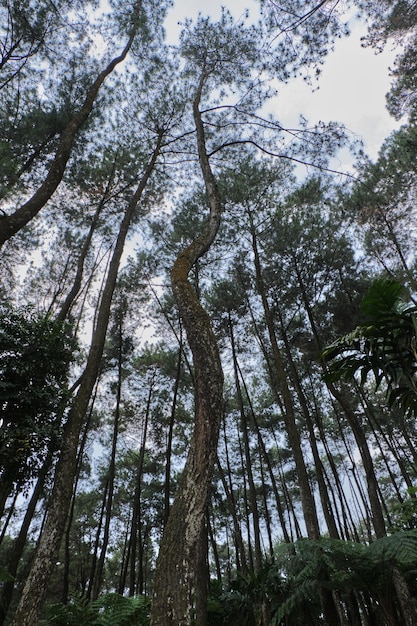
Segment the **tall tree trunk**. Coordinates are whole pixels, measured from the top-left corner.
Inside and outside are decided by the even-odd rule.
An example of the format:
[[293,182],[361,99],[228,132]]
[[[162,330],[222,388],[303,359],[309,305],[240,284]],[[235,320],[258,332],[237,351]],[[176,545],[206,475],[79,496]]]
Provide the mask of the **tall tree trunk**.
[[376,536],[381,537],[386,536],[386,530],[384,517],[378,491],[378,483],[375,473],[373,461],[362,425],[352,409],[344,393],[338,390],[332,383],[327,383],[332,394],[342,408],[352,431],[361,456],[366,478],[368,496],[372,514],[372,521]]
[[[129,581],[129,596],[133,596],[136,591],[138,580],[137,573],[138,547],[139,545],[139,556],[142,560],[141,507],[141,497],[144,461],[148,431],[148,426],[151,408],[151,403],[155,381],[155,371],[153,371],[150,382],[146,406],[141,445],[138,458],[135,489],[132,511],[131,531],[129,543],[129,560],[130,564]],[[139,581],[140,592],[142,592],[143,579]],[[142,568],[142,563],[140,562],[138,567]]]
[[92,588],[91,600],[96,600],[99,596],[102,580],[107,547],[109,542],[110,526],[114,493],[114,486],[116,471],[116,457],[118,438],[120,423],[120,409],[122,390],[123,341],[123,315],[122,306],[118,312],[117,329],[118,336],[117,355],[117,373],[116,404],[114,417],[112,443],[109,468],[108,472],[106,489],[107,495],[104,516],[104,525],[101,549],[100,553],[94,573],[94,579],[90,588]]
[[255,483],[252,468],[252,461],[250,452],[249,435],[249,429],[247,417],[244,406],[240,381],[239,369],[236,352],[235,341],[230,313],[229,311],[228,325],[230,341],[231,341],[232,354],[237,400],[241,418],[240,423],[242,432],[244,448],[245,462],[244,470],[248,480],[250,509],[252,514],[254,541],[254,571],[257,572],[261,569],[262,563],[261,537],[258,506]]
[[[283,475],[281,464],[280,465],[279,474],[283,498],[279,496],[276,482],[274,469],[263,441],[257,422],[256,416],[251,405],[252,417],[257,430],[259,443],[270,473],[271,481],[276,501],[279,518],[285,541],[289,543],[294,541],[294,534],[292,530],[291,513],[293,516],[295,527],[295,533],[298,539],[302,537],[301,532],[291,499]],[[271,384],[277,402],[282,412],[285,410],[283,406],[274,382],[275,377],[269,354],[261,335],[251,306],[249,300],[246,301],[250,312],[255,334],[263,355]],[[288,531],[284,516],[285,507],[288,511],[290,530]],[[252,404],[247,389],[245,389],[246,395],[249,403]],[[279,451],[279,445],[275,437],[277,451]],[[281,503],[281,499],[284,499],[285,506]],[[274,437],[276,433],[272,433]]]
[[218,552],[217,543],[214,530],[211,521],[211,516],[209,511],[209,515],[207,517],[207,524],[208,534],[211,550],[212,550],[215,567],[216,575],[216,579],[221,585],[222,581],[222,575],[219,556]]
[[171,477],[171,467],[172,445],[174,425],[176,412],[178,391],[181,377],[183,344],[183,335],[181,327],[179,338],[180,343],[179,347],[177,364],[176,375],[174,386],[172,403],[169,423],[168,426],[165,469],[164,494],[164,528],[166,524],[169,516],[170,507]]
[[284,417],[289,443],[294,456],[297,472],[304,518],[308,536],[312,539],[318,539],[320,535],[318,518],[314,498],[310,486],[302,449],[300,435],[296,420],[293,399],[288,383],[283,358],[277,341],[272,313],[269,304],[264,283],[255,227],[252,213],[248,210],[248,214],[254,257],[257,289],[261,298],[276,372],[276,376],[271,382],[276,391],[281,393],[284,404]]
[[310,446],[313,456],[322,509],[330,537],[334,539],[339,539],[339,534],[336,525],[324,477],[325,471],[319,453],[315,435],[313,423],[305,394],[301,384],[301,380],[292,356],[289,340],[287,336],[282,318],[280,313],[278,313],[280,321],[281,336],[285,346],[291,377],[296,390],[308,430],[310,442]]
[[320,406],[315,391],[315,386],[310,374],[310,386],[313,394],[313,398],[315,409],[315,423],[319,430],[320,435],[320,439],[323,444],[332,473],[338,497],[338,504],[341,509],[343,524],[338,526],[344,530],[345,536],[342,538],[360,541],[347,500],[346,491],[344,490],[340,480],[340,473],[338,469],[333,455],[330,449],[328,441],[328,437],[325,431],[322,420]]
[[110,313],[112,298],[117,279],[120,262],[132,218],[137,205],[154,168],[161,148],[163,132],[160,131],[155,148],[140,182],[129,203],[121,223],[102,295],[96,324],[94,328],[86,366],[78,391],[70,408],[64,430],[62,449],[55,473],[53,489],[44,526],[33,562],[13,622],[13,626],[35,626],[39,618],[51,572],[56,561],[68,513],[76,470],[78,442],[89,402],[99,371]]
[[[371,508],[374,528],[377,537],[385,536],[386,532],[385,523],[378,494],[378,485],[375,474],[373,462],[367,442],[365,433],[359,420],[351,406],[344,392],[336,388],[334,384],[327,382],[327,386],[330,392],[342,408],[354,435],[361,457],[364,466],[367,483],[369,500]],[[313,313],[300,270],[294,258],[294,269],[296,273],[300,288],[303,302],[310,324],[314,339],[319,352],[322,348],[320,336]],[[326,366],[322,360],[322,366],[325,370]]]
[[232,489],[228,483],[219,458],[217,455],[216,459],[221,481],[225,492],[230,514],[232,518],[233,526],[234,541],[236,548],[236,567],[237,571],[241,571],[245,576],[248,572],[248,565],[247,565],[245,549],[236,508],[236,504]]
[[[74,516],[76,497],[79,479],[81,471],[83,457],[91,422],[94,406],[97,398],[100,375],[99,373],[96,381],[93,395],[89,405],[88,415],[84,426],[77,456],[77,463],[70,506],[64,534],[64,559],[63,578],[61,598],[64,604],[68,603],[69,591],[70,565],[71,558],[70,539],[71,528]],[[95,560],[96,547],[93,554],[93,564]],[[100,516],[99,527],[101,524],[102,516]]]
[[241,437],[241,427],[238,419],[236,421],[238,452],[238,454],[240,461],[241,479],[240,480],[241,484],[240,486],[243,492],[243,497],[241,498],[243,502],[243,509],[242,518],[245,519],[246,527],[246,539],[248,560],[248,564],[251,572],[253,572],[255,568],[253,552],[252,535],[252,530],[250,522],[250,511],[251,509],[248,494],[248,482],[246,472],[246,465]]
[[8,556],[7,565],[7,572],[13,579],[7,580],[4,584],[0,598],[0,626],[4,624],[13,595],[15,583],[15,579],[20,561],[23,554],[29,529],[35,513],[36,507],[44,487],[46,477],[52,465],[53,454],[49,452],[39,473],[38,478],[27,507],[23,521],[19,530],[19,533],[14,541],[11,551]]
[[114,178],[116,167],[116,159],[113,164],[107,184],[103,195],[98,203],[87,234],[83,242],[78,256],[75,275],[71,288],[65,298],[57,315],[57,319],[62,320],[66,320],[81,288],[84,270],[84,266],[94,233],[98,224],[101,213],[108,199],[112,182]]
[[131,532],[130,533],[131,526],[131,519],[129,513],[129,517],[126,524],[125,538],[124,540],[122,558],[120,569],[119,579],[117,589],[117,594],[123,595],[125,590],[128,568],[129,560],[130,542]]
[[270,457],[266,448],[265,444],[258,422],[247,386],[241,372],[240,373],[242,382],[247,400],[250,408],[252,420],[257,434],[258,444],[268,471],[272,488],[275,498],[279,520],[283,534],[284,540],[288,544],[291,540],[286,525],[283,508],[281,502],[281,498],[279,494],[276,480]]
[[207,607],[207,571],[204,567],[202,553],[205,549],[204,532],[209,486],[211,482],[223,409],[223,375],[217,343],[210,321],[189,281],[189,274],[196,261],[207,252],[214,240],[220,224],[221,214],[221,199],[209,162],[206,149],[204,128],[199,108],[203,86],[208,77],[202,72],[193,105],[193,112],[197,136],[198,155],[210,209],[209,220],[202,232],[177,258],[171,272],[172,287],[184,325],[192,353],[195,373],[195,425],[189,452],[178,491],[163,534],[155,574],[151,622],[152,626],[186,626],[191,624],[195,616],[199,626],[205,626]]

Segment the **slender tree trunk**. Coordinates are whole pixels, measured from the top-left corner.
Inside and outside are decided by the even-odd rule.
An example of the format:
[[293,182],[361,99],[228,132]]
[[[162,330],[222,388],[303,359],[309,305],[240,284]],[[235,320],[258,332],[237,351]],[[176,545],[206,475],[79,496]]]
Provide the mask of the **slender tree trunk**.
[[125,590],[128,568],[129,561],[130,543],[131,531],[130,533],[131,525],[131,520],[130,515],[128,521],[126,524],[126,529],[124,542],[123,549],[122,559],[118,584],[117,591],[120,595],[123,595]]
[[91,601],[93,590],[93,586],[95,583],[99,549],[101,540],[102,530],[105,516],[106,504],[108,497],[109,481],[106,480],[102,497],[100,512],[97,526],[95,534],[94,548],[91,561],[91,565],[89,577],[86,594],[85,596],[87,601]]
[[283,399],[285,409],[284,416],[289,443],[294,456],[298,477],[303,511],[308,537],[316,540],[320,535],[317,513],[314,498],[310,486],[302,449],[300,435],[296,421],[294,405],[290,389],[288,385],[287,376],[282,356],[276,337],[273,319],[269,304],[263,279],[261,263],[258,248],[257,237],[252,214],[248,211],[255,267],[257,288],[261,298],[276,371],[276,377],[270,382],[277,390],[277,383]]
[[272,488],[274,495],[279,519],[285,542],[289,544],[291,540],[287,530],[281,499],[279,494],[276,480],[270,457],[266,448],[263,437],[261,432],[248,389],[240,371],[240,373],[245,392],[246,397],[249,404],[253,423],[257,434],[258,444],[268,471]]
[[3,475],[0,485],[0,520],[4,516],[6,508],[6,504],[9,497],[12,494],[14,481]]
[[107,495],[104,516],[104,525],[101,549],[100,553],[94,573],[94,580],[92,584],[92,600],[96,600],[99,595],[102,581],[104,566],[108,543],[109,543],[110,527],[114,493],[114,486],[116,470],[116,457],[118,438],[120,423],[120,409],[122,390],[123,334],[122,325],[123,327],[123,313],[120,309],[118,313],[119,318],[118,320],[117,371],[116,407],[115,407],[111,453],[107,481]]
[[[412,488],[413,484],[412,479],[404,464],[403,460],[382,426],[375,415],[374,410],[366,394],[363,389],[358,388],[358,392],[362,400],[363,406],[376,441],[377,442],[388,473],[399,500],[401,503],[403,500],[399,486],[397,486],[395,477],[390,466],[390,459],[387,458],[386,449],[392,454],[400,470],[402,477],[408,488]],[[382,446],[379,437],[382,437],[386,447]]]
[[18,535],[14,541],[7,563],[7,572],[13,579],[5,582],[2,591],[0,598],[0,626],[4,626],[7,614],[13,595],[15,583],[15,579],[20,561],[23,554],[29,529],[35,513],[36,507],[42,493],[44,486],[46,477],[52,465],[53,454],[50,452],[46,458],[38,476],[37,482],[33,491],[22,523]]
[[252,530],[250,522],[250,502],[248,494],[248,482],[246,473],[246,465],[241,437],[241,427],[239,421],[236,419],[236,423],[238,450],[238,454],[240,459],[241,481],[242,485],[240,486],[243,491],[243,512],[242,516],[245,520],[246,526],[246,532],[247,534],[246,539],[248,559],[248,563],[250,571],[253,572],[255,568],[253,552],[252,534]]
[[101,213],[105,205],[109,195],[111,185],[114,178],[116,166],[116,161],[114,161],[104,193],[97,206],[91,222],[89,230],[82,244],[80,252],[78,256],[75,275],[71,289],[67,294],[56,318],[60,320],[65,320],[70,312],[81,288],[84,270],[84,266],[94,233],[98,224]]
[[245,548],[243,540],[233,488],[232,475],[227,441],[226,426],[223,420],[223,425],[224,439],[226,459],[227,479],[219,458],[216,454],[216,460],[220,475],[221,480],[225,493],[233,523],[234,542],[236,549],[236,569],[244,574],[248,573],[248,567]]
[[164,528],[166,524],[169,516],[170,507],[171,477],[171,465],[172,447],[173,433],[177,403],[178,390],[181,377],[181,372],[183,344],[183,334],[181,328],[179,338],[180,344],[178,354],[177,366],[170,417],[168,428],[167,441],[165,471],[164,494]]
[[76,469],[78,442],[89,402],[99,371],[109,319],[112,298],[117,279],[120,262],[132,217],[156,163],[161,147],[163,134],[161,130],[156,146],[140,182],[129,203],[121,223],[101,300],[96,324],[94,329],[89,353],[85,370],[77,393],[70,408],[64,430],[63,445],[55,473],[54,484],[47,515],[34,560],[21,597],[12,626],[35,626],[38,620],[45,596],[50,575],[57,558],[59,548],[66,522]]
[[[148,431],[148,426],[151,408],[151,403],[155,381],[155,370],[152,374],[147,399],[141,446],[138,459],[132,515],[131,530],[129,545],[129,560],[130,564],[129,581],[129,596],[134,596],[138,579],[137,575],[138,547],[139,544],[139,553],[140,559],[142,558],[141,547],[142,543],[141,530],[141,496],[144,462]],[[140,582],[141,593],[142,591],[143,579]]]
[[[77,464],[68,517],[64,534],[64,562],[63,579],[61,599],[64,604],[68,603],[69,589],[70,561],[71,561],[70,538],[71,529],[74,515],[77,488],[82,465],[82,461],[94,407],[98,392],[99,374],[96,382],[94,392],[89,407],[87,419],[83,429],[81,441],[77,456]],[[93,555],[93,564],[95,558],[96,550]],[[101,516],[100,523],[101,525]]]
[[245,473],[248,479],[250,508],[252,514],[254,541],[254,571],[257,572],[261,569],[262,563],[261,537],[258,506],[255,483],[252,468],[252,461],[250,451],[248,421],[244,406],[239,376],[239,369],[236,352],[235,342],[230,313],[229,314],[228,326],[231,345],[237,400],[240,413],[242,434],[243,438],[245,462]]
[[211,521],[211,517],[212,516],[208,515],[207,522],[208,534],[211,550],[212,550],[215,567],[217,581],[221,584],[222,582],[222,575],[219,556],[217,547],[217,543],[214,530]]
[[[14,497],[11,503],[5,520],[0,534],[0,546],[3,541],[14,512],[20,493],[20,485],[17,485],[16,488]],[[0,519],[2,519],[1,515]]]
[[[368,489],[368,495],[372,513],[374,529],[377,537],[385,536],[386,532],[385,524],[380,501],[378,495],[378,486],[374,470],[373,462],[366,439],[364,431],[360,423],[344,393],[336,388],[332,383],[326,382],[330,392],[342,408],[354,435],[361,456],[365,471]],[[294,260],[294,267],[300,287],[303,301],[317,347],[320,351],[322,347],[320,336],[306,291],[302,276],[295,259]],[[322,365],[325,370],[325,365],[322,361]]]
[[269,556],[272,560],[274,553],[274,549],[272,533],[270,509],[268,499],[268,489],[265,474],[264,466],[263,461],[261,456],[260,461],[260,466],[261,488],[263,505],[265,513],[264,518],[265,525],[268,538]]
[[306,423],[309,435],[310,442],[310,446],[313,456],[322,509],[330,537],[334,539],[339,539],[339,534],[336,525],[324,477],[324,469],[318,449],[314,430],[314,426],[310,414],[310,412],[298,372],[293,359],[288,338],[286,334],[282,318],[279,313],[281,333],[282,338],[284,342],[292,380],[296,390]]
[[[279,494],[275,477],[275,473],[268,453],[263,442],[263,438],[260,432],[255,414],[251,405],[252,417],[257,430],[259,443],[270,474],[274,494],[276,501],[278,514],[285,542],[289,543],[294,541],[294,536],[292,530],[291,513],[293,513],[297,537],[301,538],[301,533],[288,491],[286,487],[281,469],[279,473],[283,494],[282,499]],[[264,358],[268,373],[275,396],[283,414],[284,408],[273,382],[275,378],[269,355],[261,336],[249,300],[247,302],[256,336]],[[283,498],[288,508],[290,530],[288,531],[284,516],[284,507],[281,501]],[[251,404],[250,396],[246,387],[245,392],[249,403]],[[276,449],[279,450],[279,445],[276,441]]]
[[327,435],[324,428],[319,404],[314,391],[315,387],[310,374],[310,384],[314,402],[316,419],[315,422],[319,430],[321,440],[325,449],[326,454],[331,470],[338,497],[338,502],[340,507],[343,520],[343,528],[345,535],[344,539],[352,539],[356,541],[359,541],[354,522],[347,501],[347,497],[340,480],[340,473],[336,465],[334,457],[330,449]]
[[366,476],[368,494],[372,515],[372,520],[376,536],[381,537],[386,536],[386,527],[381,504],[378,493],[378,483],[376,478],[372,456],[370,452],[365,433],[357,417],[351,408],[343,393],[336,389],[334,385],[329,382],[329,387],[331,392],[342,408],[351,428],[360,453]]
[[195,425],[189,452],[178,491],[162,538],[155,574],[151,622],[152,626],[189,626],[196,614],[199,618],[198,626],[205,626],[207,606],[207,570],[202,566],[203,560],[202,552],[207,548],[203,544],[208,491],[212,476],[223,409],[223,375],[217,343],[209,319],[188,279],[190,271],[197,260],[207,252],[214,240],[220,224],[221,212],[221,199],[206,151],[204,128],[199,108],[203,86],[207,78],[203,71],[193,104],[193,112],[196,129],[199,160],[205,184],[210,211],[209,220],[201,234],[178,257],[174,264],[171,274],[172,287],[184,325],[192,353],[195,373]]

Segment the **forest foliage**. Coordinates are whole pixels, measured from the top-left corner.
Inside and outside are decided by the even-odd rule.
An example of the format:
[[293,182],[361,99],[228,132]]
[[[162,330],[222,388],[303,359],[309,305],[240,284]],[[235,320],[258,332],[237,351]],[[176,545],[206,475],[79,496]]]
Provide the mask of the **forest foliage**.
[[[416,156],[416,2],[261,0],[235,16],[233,3],[226,3],[217,21],[204,15],[181,24],[178,45],[164,39],[166,18],[176,2],[132,1],[3,0],[0,11],[0,625],[248,625],[411,626],[417,624],[417,411]],[[297,128],[286,128],[264,109],[279,100],[281,86],[301,75],[314,87],[336,38],[346,36],[352,16],[367,23],[366,44],[378,49],[395,43],[397,51],[387,109],[402,125],[386,138],[375,161],[370,159],[339,120],[311,125],[307,103]],[[340,162],[349,149],[351,166]]]

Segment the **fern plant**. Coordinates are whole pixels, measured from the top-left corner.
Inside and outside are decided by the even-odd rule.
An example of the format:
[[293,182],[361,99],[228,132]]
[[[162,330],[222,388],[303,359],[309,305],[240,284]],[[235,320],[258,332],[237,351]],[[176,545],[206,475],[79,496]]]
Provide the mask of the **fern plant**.
[[386,614],[391,610],[393,572],[396,567],[407,577],[415,577],[417,566],[417,529],[395,533],[390,536],[378,539],[369,545],[325,538],[316,541],[301,540],[290,546],[283,546],[277,556],[277,563],[285,561],[286,565],[281,572],[281,577],[286,583],[285,599],[276,607],[271,626],[278,626],[287,617],[291,615],[292,623],[296,623],[296,616],[303,604],[315,603],[321,589],[328,589],[344,596],[353,591],[364,594]]
[[70,603],[65,605],[61,603],[50,605],[47,610],[47,619],[43,624],[58,626],[148,626],[150,617],[150,599],[142,596],[130,597],[125,597],[115,593],[108,593],[89,603],[84,599],[72,599]]

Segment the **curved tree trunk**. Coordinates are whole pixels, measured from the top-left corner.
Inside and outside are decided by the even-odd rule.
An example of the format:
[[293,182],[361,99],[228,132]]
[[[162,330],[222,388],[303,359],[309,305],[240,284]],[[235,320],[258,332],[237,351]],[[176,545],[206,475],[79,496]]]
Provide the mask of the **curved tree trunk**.
[[151,622],[152,626],[185,626],[195,622],[202,626],[206,625],[207,599],[207,582],[205,524],[209,486],[211,482],[223,409],[223,375],[217,343],[209,319],[188,279],[189,273],[196,261],[207,252],[214,240],[220,224],[221,204],[219,192],[208,159],[205,142],[204,128],[199,107],[202,90],[206,77],[203,72],[193,104],[193,112],[197,135],[199,161],[205,184],[210,211],[209,219],[203,231],[177,258],[171,272],[172,287],[184,325],[193,357],[195,376],[195,426],[187,460],[177,494],[164,530],[155,573]]
[[72,152],[77,134],[90,115],[100,89],[106,79],[121,62],[125,60],[132,45],[139,26],[139,18],[142,6],[142,1],[138,0],[134,6],[133,17],[133,24],[129,38],[121,54],[114,58],[98,75],[88,90],[84,102],[78,111],[70,120],[62,132],[56,152],[44,181],[31,198],[27,201],[13,213],[4,217],[0,222],[0,247],[9,239],[26,225],[29,221],[33,219],[49,200],[62,180],[67,164]]

